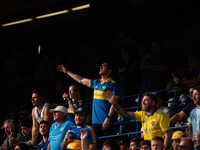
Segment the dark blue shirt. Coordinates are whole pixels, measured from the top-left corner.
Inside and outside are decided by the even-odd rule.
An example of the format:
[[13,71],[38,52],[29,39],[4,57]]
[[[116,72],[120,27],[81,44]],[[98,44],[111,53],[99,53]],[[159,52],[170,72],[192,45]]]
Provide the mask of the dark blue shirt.
[[37,148],[37,150],[47,150],[47,148],[49,143],[48,139],[46,142],[42,141],[36,146]]
[[190,116],[190,112],[197,106],[193,103],[195,102],[192,102],[190,103],[184,107],[182,111],[187,115],[188,118]]

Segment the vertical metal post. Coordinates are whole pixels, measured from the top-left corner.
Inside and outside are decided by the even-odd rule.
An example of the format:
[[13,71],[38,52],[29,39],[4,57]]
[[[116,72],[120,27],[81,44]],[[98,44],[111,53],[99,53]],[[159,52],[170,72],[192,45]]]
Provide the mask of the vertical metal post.
[[173,115],[175,115],[176,111],[176,101],[177,97],[176,99],[177,93],[177,88],[175,88],[174,97],[173,105],[174,103],[173,108]]
[[[141,102],[140,93],[138,93],[138,98],[137,111],[141,110],[140,109],[140,106]],[[137,120],[136,125],[136,132],[140,131],[139,130],[139,122]],[[138,134],[136,134],[136,136],[137,138]]]

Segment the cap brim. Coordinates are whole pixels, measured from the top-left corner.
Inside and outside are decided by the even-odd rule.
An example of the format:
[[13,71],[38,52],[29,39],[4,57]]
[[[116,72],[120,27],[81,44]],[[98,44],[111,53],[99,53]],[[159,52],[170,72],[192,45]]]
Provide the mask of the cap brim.
[[56,111],[55,109],[50,109],[49,112],[52,113]]
[[62,112],[66,114],[68,113],[66,112],[61,111],[54,109],[50,109],[49,111],[50,113],[57,112]]
[[89,115],[85,112],[75,112],[75,114],[80,114],[81,113],[85,115],[85,116]]

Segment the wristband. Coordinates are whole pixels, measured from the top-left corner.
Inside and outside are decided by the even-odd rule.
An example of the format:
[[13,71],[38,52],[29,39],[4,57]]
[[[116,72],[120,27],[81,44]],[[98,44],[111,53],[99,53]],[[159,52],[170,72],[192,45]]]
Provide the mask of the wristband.
[[111,119],[111,117],[110,116],[106,116],[106,118]]

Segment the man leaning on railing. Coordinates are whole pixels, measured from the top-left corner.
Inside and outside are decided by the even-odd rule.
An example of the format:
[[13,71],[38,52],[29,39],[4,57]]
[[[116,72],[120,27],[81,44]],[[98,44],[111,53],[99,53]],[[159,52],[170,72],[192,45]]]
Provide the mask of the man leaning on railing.
[[113,105],[115,109],[119,114],[123,116],[132,119],[136,119],[134,120],[139,121],[142,123],[144,138],[146,140],[151,140],[153,137],[158,136],[162,137],[164,139],[164,143],[165,147],[164,150],[165,150],[169,149],[171,137],[170,126],[170,120],[166,113],[165,113],[161,110],[156,108],[157,97],[153,94],[149,93],[145,93],[142,100],[142,111],[133,112],[129,112],[125,110],[116,103],[115,98],[115,94],[111,94],[113,93],[111,91],[107,91],[106,96],[111,104]]

